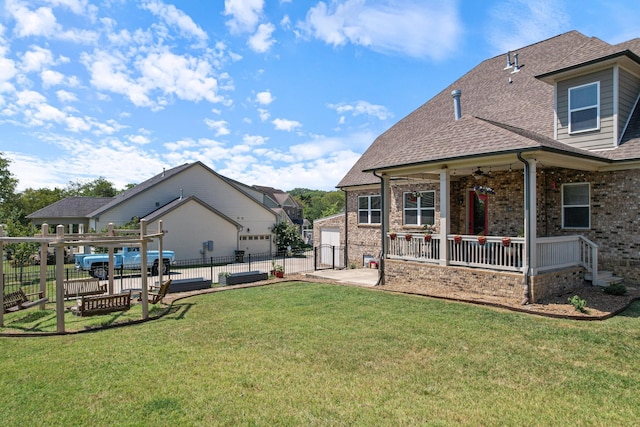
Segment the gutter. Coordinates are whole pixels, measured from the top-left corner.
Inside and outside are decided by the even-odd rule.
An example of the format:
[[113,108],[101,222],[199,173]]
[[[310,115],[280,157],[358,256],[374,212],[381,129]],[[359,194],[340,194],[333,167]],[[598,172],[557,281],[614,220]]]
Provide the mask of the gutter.
[[386,237],[385,218],[389,216],[384,214],[386,211],[384,181],[382,176],[378,175],[376,170],[372,170],[373,175],[380,179],[380,188],[381,210],[381,250],[378,265],[378,280],[374,286],[384,285],[384,273],[386,249]]
[[517,157],[524,165],[524,171],[525,217],[525,222],[526,226],[524,231],[525,235],[526,259],[526,263],[527,267],[525,271],[525,278],[523,300],[521,301],[521,305],[525,305],[530,302],[531,286],[530,280],[531,262],[531,258],[530,254],[532,249],[531,246],[530,221],[528,220],[530,213],[530,189],[529,170],[530,166],[527,160],[522,157],[521,152],[517,152]]

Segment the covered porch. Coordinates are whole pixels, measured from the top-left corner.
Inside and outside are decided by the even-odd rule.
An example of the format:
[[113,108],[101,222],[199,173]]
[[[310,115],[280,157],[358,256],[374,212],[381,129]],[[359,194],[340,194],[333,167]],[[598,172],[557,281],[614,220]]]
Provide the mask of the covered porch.
[[505,293],[522,299],[523,303],[532,302],[554,291],[551,281],[558,282],[557,288],[562,290],[582,284],[584,280],[598,280],[598,245],[589,237],[590,227],[565,227],[561,185],[571,181],[588,182],[587,174],[596,167],[590,160],[569,162],[563,155],[513,153],[456,162],[409,166],[379,173],[383,198],[382,227],[382,253],[381,272],[383,286],[399,285],[402,279],[416,282],[417,277],[430,277],[426,286],[473,287],[480,293]]

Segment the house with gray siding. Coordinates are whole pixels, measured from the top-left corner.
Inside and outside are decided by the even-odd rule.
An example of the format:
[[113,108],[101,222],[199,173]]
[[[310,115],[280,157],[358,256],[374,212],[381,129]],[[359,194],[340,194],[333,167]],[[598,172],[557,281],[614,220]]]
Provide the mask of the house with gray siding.
[[347,260],[361,266],[364,259],[379,258],[380,283],[386,288],[430,294],[455,294],[456,290],[481,296],[496,296],[524,303],[538,301],[552,294],[567,292],[586,283],[603,286],[616,281],[640,284],[640,192],[640,38],[614,45],[573,31],[485,60],[378,137],[339,183],[347,198],[343,229]]

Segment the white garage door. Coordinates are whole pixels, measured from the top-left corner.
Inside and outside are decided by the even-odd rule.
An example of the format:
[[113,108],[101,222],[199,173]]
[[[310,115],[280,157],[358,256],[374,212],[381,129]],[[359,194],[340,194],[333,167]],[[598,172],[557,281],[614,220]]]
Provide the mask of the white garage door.
[[337,267],[343,267],[343,261],[340,255],[340,231],[336,228],[321,229],[320,247],[321,251],[320,262],[325,265],[334,265]]

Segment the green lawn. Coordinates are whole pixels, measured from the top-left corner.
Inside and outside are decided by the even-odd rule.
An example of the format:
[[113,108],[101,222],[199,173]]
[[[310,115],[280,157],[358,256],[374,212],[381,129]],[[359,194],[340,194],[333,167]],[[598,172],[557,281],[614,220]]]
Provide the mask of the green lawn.
[[162,319],[137,325],[85,334],[31,338],[0,338],[0,388],[2,395],[0,418],[4,426],[41,425],[203,425],[316,426],[519,425],[634,425],[640,417],[640,302],[622,315],[600,323],[549,319],[489,308],[343,286],[302,283],[282,284],[202,295],[176,302],[173,311]]

